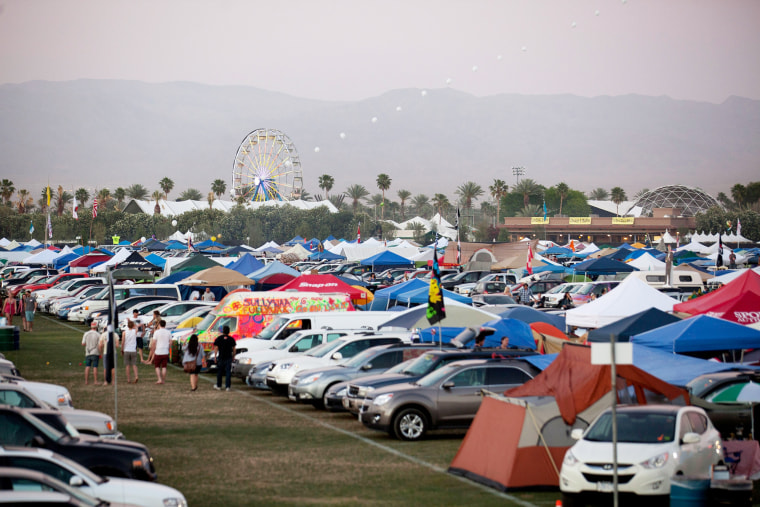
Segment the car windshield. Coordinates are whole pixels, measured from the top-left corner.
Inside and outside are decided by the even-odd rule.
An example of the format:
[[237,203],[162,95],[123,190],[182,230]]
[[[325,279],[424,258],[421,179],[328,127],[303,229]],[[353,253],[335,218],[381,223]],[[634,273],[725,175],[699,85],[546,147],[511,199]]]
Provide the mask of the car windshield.
[[278,317],[273,320],[265,327],[261,330],[257,337],[258,338],[268,340],[272,338],[280,329],[290,321],[290,317]]
[[345,340],[340,339],[336,339],[336,340],[322,344],[309,350],[305,355],[316,357],[324,357],[330,354],[332,351],[345,343]]
[[58,430],[49,425],[31,414],[22,414],[38,431],[46,436],[52,440],[57,442],[66,435]]
[[567,292],[567,291],[570,287],[571,286],[562,285],[558,285],[547,291],[546,294],[554,294],[563,292]]
[[593,289],[595,284],[591,283],[587,283],[583,285],[582,285],[580,289],[578,289],[575,293],[582,295],[586,295],[590,293]]
[[430,387],[434,385],[444,378],[458,371],[459,367],[452,364],[449,364],[431,372],[420,379],[415,383],[424,387]]
[[350,360],[342,365],[349,368],[358,368],[362,366],[367,360],[377,355],[377,351],[373,350],[371,348],[361,352],[350,359]]
[[278,342],[275,346],[271,347],[272,349],[281,350],[286,350],[294,344],[305,337],[305,333],[295,332],[289,336],[285,339]]
[[197,331],[203,331],[208,329],[211,323],[215,320],[216,316],[216,315],[211,312],[210,311],[196,327]]
[[422,376],[429,372],[438,363],[436,354],[426,353],[428,354],[423,354],[412,360],[401,372],[406,375],[413,376]]
[[[674,413],[659,413],[636,411],[617,413],[617,433],[619,442],[655,444],[670,442],[674,441],[676,416]],[[584,437],[586,441],[605,442],[612,442],[612,412],[606,412],[599,417],[588,430]]]

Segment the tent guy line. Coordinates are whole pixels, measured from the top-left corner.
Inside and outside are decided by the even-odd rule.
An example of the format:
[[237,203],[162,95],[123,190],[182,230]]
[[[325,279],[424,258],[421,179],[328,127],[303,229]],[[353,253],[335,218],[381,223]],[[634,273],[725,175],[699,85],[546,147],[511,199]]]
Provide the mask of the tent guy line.
[[[445,469],[401,452],[397,450],[346,430],[337,427],[308,415],[278,404],[271,401],[259,398],[250,393],[244,392],[234,387],[233,391],[249,397],[257,402],[264,403],[274,408],[308,420],[340,434],[354,438],[389,453],[416,464],[446,475],[463,483],[503,498],[523,507],[537,507],[536,505],[513,496],[493,489],[458,476],[447,473]],[[72,329],[79,332],[81,330],[65,323],[60,322],[56,319],[52,319],[42,316],[44,318],[59,325]],[[213,382],[216,380],[209,377],[201,376],[202,379],[209,382]],[[174,365],[170,365],[173,369],[180,370],[178,366]]]

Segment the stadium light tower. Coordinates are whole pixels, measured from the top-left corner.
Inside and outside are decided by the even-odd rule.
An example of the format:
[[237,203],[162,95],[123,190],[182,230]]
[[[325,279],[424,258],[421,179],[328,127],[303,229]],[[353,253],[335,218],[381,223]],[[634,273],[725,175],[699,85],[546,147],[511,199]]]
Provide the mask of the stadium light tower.
[[512,170],[513,174],[516,178],[516,183],[519,184],[519,180],[520,176],[524,176],[525,174],[525,169],[522,167],[513,167]]

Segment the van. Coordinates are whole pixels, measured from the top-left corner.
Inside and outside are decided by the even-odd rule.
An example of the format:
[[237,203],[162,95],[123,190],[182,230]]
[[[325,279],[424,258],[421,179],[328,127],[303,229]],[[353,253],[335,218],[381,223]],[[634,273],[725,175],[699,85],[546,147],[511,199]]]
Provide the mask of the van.
[[665,270],[651,271],[638,271],[630,273],[628,277],[637,278],[645,282],[652,287],[659,289],[664,288],[668,288],[679,289],[684,292],[695,292],[704,288],[701,276],[695,271],[674,269],[671,271],[670,284],[667,286],[667,279]]
[[[140,284],[119,284],[113,286],[114,292],[114,298],[117,303],[136,296],[152,296],[167,297],[178,300],[182,299],[180,291],[177,285],[173,284],[160,284],[142,283]],[[72,308],[68,315],[68,320],[72,321],[85,322],[91,313],[96,311],[100,311],[108,308],[109,304],[109,290],[105,286],[103,292],[92,298],[85,301],[77,308]]]
[[225,325],[230,327],[230,335],[237,340],[256,337],[279,315],[296,313],[308,315],[325,312],[351,312],[355,310],[348,295],[341,293],[322,293],[310,292],[234,291],[223,298],[207,317],[210,322],[206,328],[198,333],[199,341],[206,350],[210,350],[216,337],[220,335],[220,328]]

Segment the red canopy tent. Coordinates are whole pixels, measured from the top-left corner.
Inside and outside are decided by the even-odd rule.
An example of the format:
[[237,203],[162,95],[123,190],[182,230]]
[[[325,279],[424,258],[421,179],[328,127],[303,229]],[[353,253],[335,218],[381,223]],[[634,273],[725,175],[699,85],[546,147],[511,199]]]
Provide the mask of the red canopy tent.
[[339,293],[348,294],[352,300],[359,300],[365,297],[363,291],[357,288],[347,284],[332,275],[326,274],[302,274],[302,275],[272,291],[279,291],[292,290],[325,293]]
[[691,300],[674,305],[673,312],[680,312],[692,315],[704,314],[742,324],[749,324],[760,322],[760,275],[751,269],[719,289]]

